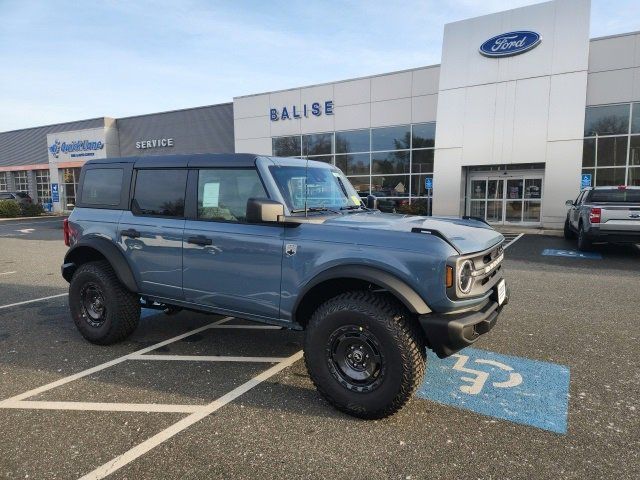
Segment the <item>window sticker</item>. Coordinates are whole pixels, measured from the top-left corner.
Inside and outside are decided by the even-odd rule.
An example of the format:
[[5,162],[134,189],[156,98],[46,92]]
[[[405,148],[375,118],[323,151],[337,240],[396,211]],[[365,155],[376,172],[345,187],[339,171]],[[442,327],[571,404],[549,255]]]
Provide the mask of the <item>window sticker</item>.
[[219,191],[220,183],[205,183],[204,186],[203,196],[202,203],[202,207],[219,207]]

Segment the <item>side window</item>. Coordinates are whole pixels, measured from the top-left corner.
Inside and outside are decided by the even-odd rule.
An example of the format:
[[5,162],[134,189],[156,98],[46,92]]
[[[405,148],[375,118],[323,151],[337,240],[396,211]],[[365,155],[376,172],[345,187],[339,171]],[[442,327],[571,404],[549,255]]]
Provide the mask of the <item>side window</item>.
[[246,206],[249,198],[266,198],[267,195],[258,174],[255,169],[200,169],[198,176],[198,219],[239,222],[246,222]]
[[81,204],[94,205],[115,206],[120,204],[120,199],[123,180],[123,169],[116,168],[108,169],[101,169],[97,168],[88,170],[85,174],[82,189]]
[[574,203],[576,204],[574,205],[579,205],[582,200],[584,196],[585,192],[584,191],[580,193]]
[[144,169],[137,171],[135,188],[132,203],[132,212],[136,215],[179,217],[184,217],[184,203],[187,174],[187,169]]

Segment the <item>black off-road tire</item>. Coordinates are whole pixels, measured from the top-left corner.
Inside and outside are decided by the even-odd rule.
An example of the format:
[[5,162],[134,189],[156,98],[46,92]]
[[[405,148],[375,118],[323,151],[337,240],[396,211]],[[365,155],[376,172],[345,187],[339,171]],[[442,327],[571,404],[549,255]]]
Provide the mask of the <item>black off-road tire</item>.
[[588,251],[592,249],[592,242],[587,238],[586,233],[584,229],[582,224],[580,224],[578,232],[577,243],[578,250],[583,251]]
[[575,234],[571,229],[569,220],[568,217],[565,221],[564,226],[564,238],[567,240],[571,240],[575,238]]
[[[339,295],[327,301],[316,310],[307,326],[304,345],[304,358],[311,379],[323,397],[336,408],[350,415],[366,419],[380,419],[394,414],[408,402],[424,378],[426,363],[425,341],[417,322],[402,305],[390,296],[366,291],[354,291]],[[336,353],[335,338],[345,338],[345,330],[354,331],[356,335],[364,335],[369,343],[374,343],[382,361],[373,385],[360,386],[344,380],[344,373],[337,365],[331,356]],[[346,343],[352,340],[347,336]]]
[[[140,317],[141,309],[139,296],[129,291],[122,285],[108,262],[104,261],[84,263],[76,270],[70,283],[69,294],[69,303],[73,321],[84,338],[93,343],[101,345],[107,345],[119,342],[129,336],[137,327]],[[96,319],[91,317],[83,299],[87,297],[86,290],[90,288],[93,293],[98,292],[101,298],[100,304],[104,304],[103,314]]]

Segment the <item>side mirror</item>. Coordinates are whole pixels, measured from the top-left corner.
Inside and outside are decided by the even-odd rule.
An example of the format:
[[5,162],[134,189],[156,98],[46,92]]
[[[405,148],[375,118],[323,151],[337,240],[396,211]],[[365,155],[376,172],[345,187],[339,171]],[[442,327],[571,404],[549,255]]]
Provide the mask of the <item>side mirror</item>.
[[284,205],[276,201],[264,198],[251,198],[247,200],[246,217],[246,221],[249,223],[277,223],[282,216],[284,216]]
[[372,209],[377,209],[378,207],[378,198],[371,194],[366,197],[366,204],[367,208]]
[[565,203],[566,206],[572,206],[574,205],[574,201],[572,200],[567,200]]

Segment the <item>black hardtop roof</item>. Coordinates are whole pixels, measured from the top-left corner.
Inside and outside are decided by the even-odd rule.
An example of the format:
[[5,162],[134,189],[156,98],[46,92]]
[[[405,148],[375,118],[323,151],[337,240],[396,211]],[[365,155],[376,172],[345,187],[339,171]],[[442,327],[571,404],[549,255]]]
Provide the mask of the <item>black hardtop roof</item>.
[[244,153],[224,154],[206,154],[182,154],[143,156],[129,157],[116,157],[90,160],[85,165],[87,166],[120,163],[134,164],[134,168],[179,168],[194,167],[198,168],[203,167],[254,167],[257,155]]

